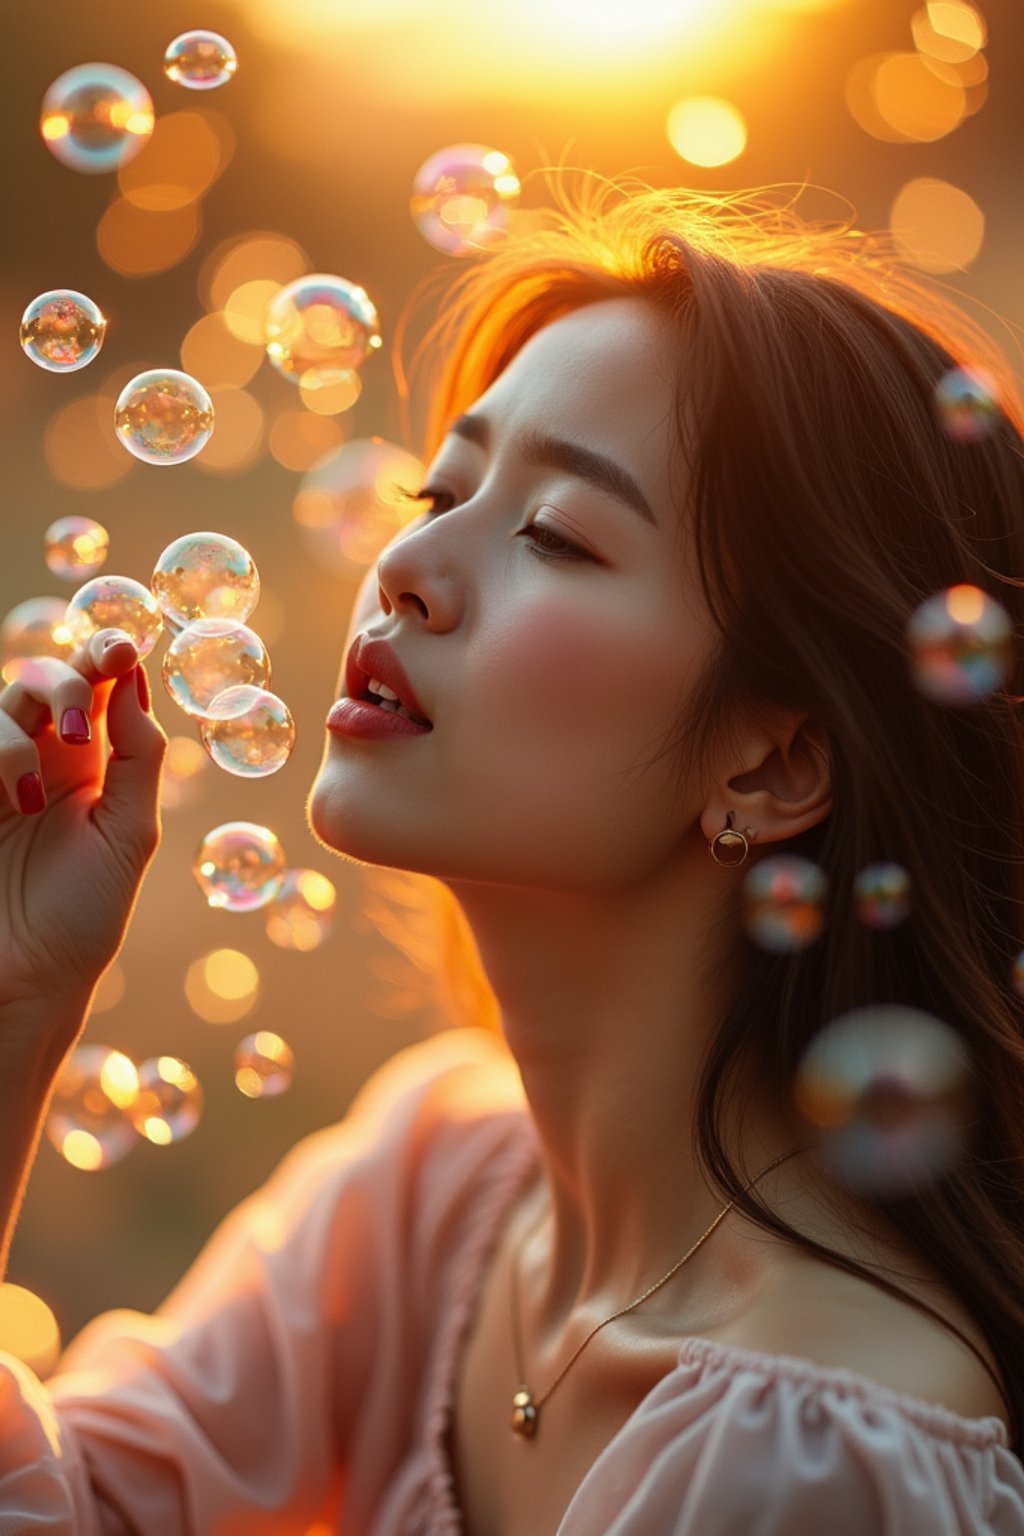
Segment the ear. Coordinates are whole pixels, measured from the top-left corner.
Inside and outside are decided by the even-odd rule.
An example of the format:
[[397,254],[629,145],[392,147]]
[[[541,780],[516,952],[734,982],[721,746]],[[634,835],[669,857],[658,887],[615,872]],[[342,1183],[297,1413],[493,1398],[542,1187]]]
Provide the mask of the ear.
[[[699,824],[708,842],[728,825],[727,816],[732,812],[732,825],[760,845],[787,841],[821,822],[831,811],[831,754],[824,728],[809,716],[792,714],[782,715],[767,729],[762,725],[745,733],[710,792]],[[737,755],[743,765],[736,770]]]

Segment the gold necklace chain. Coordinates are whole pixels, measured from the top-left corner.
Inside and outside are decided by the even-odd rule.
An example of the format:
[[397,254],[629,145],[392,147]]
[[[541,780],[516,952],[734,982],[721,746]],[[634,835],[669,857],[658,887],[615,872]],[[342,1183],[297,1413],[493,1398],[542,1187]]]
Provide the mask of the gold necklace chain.
[[[667,1283],[696,1252],[709,1237],[736,1203],[734,1198],[722,1209],[708,1228],[681,1259],[660,1279],[629,1304],[607,1317],[590,1331],[557,1376],[539,1396],[535,1397],[525,1383],[525,1373],[522,1363],[522,1347],[518,1300],[518,1249],[514,1255],[511,1267],[511,1306],[514,1358],[520,1385],[513,1398],[513,1409],[510,1426],[515,1434],[527,1439],[536,1436],[540,1408],[559,1384],[596,1333],[613,1321],[631,1311]],[[744,1188],[744,1194],[769,1171],[806,1148],[797,1148],[773,1160]]]

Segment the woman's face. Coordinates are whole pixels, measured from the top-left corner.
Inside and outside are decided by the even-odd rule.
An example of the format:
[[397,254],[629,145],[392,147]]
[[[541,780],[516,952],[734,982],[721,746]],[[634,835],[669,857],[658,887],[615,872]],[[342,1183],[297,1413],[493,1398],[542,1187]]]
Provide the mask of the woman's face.
[[[418,734],[371,740],[331,732],[309,802],[310,821],[321,842],[361,861],[420,871],[443,878],[571,890],[622,888],[645,878],[693,844],[702,807],[697,786],[679,780],[676,753],[659,753],[676,729],[714,642],[712,627],[694,579],[684,530],[675,398],[680,342],[657,312],[641,299],[616,298],[585,307],[539,331],[448,435],[426,475],[435,503],[387,548],[361,587],[345,648],[361,633],[383,638],[393,649],[433,729]],[[344,659],[337,695],[345,692]]]

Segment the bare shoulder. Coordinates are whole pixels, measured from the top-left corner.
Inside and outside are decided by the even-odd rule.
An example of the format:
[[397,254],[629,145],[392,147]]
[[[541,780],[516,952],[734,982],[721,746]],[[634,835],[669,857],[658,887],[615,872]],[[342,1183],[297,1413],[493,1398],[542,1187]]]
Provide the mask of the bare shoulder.
[[[794,1356],[824,1367],[849,1370],[895,1392],[948,1408],[967,1419],[995,1416],[1005,1420],[1008,1411],[994,1380],[968,1345],[929,1314],[874,1285],[795,1248],[788,1248],[773,1266],[773,1279],[729,1327],[723,1342],[771,1354]],[[993,1354],[979,1328],[956,1300],[935,1283],[909,1281],[892,1273],[887,1278],[934,1308],[973,1342],[998,1377]]]

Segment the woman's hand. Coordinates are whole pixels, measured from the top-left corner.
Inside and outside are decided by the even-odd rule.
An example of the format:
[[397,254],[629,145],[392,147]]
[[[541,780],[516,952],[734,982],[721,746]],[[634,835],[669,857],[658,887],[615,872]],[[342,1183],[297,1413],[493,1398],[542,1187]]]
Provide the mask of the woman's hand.
[[[40,658],[18,663],[18,680],[0,690],[0,1045],[4,1028],[45,1029],[47,1019],[68,1019],[87,1006],[97,981],[120,947],[143,877],[159,842],[158,790],[166,737],[149,709],[148,683],[131,640],[122,630],[99,631],[67,661]],[[105,762],[103,735],[109,740],[110,753]]]

